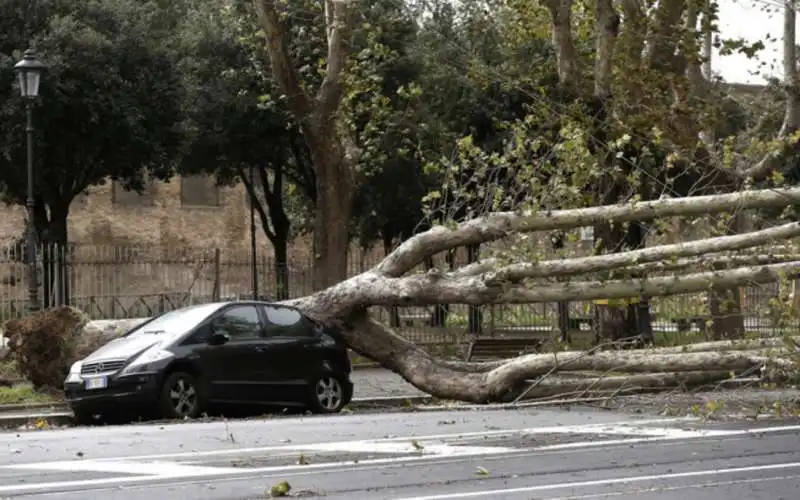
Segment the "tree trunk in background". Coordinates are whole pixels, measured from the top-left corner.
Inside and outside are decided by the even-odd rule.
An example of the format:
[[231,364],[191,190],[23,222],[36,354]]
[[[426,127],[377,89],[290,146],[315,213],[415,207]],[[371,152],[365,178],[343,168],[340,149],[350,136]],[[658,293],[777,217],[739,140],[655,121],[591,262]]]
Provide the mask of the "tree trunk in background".
[[288,234],[281,237],[276,233],[276,238],[273,242],[273,246],[275,259],[274,261],[276,281],[275,286],[276,300],[287,300],[290,296],[290,291],[288,265]]
[[[482,307],[478,306],[468,306],[468,324],[467,333],[472,334],[478,334],[482,333],[482,328],[483,318]],[[480,245],[471,245],[467,247],[467,263],[470,264],[477,262],[480,256]],[[455,261],[451,265],[451,270],[455,268]]]
[[352,207],[353,185],[352,173],[346,160],[340,140],[334,135],[326,135],[318,128],[319,135],[312,140],[306,135],[316,174],[317,203],[315,212],[313,245],[314,249],[314,290],[321,290],[346,279],[348,274],[347,261],[349,242],[348,227],[350,223]]
[[[649,302],[646,297],[632,297],[628,300],[619,302],[609,301],[605,303],[596,303],[595,310],[595,327],[596,341],[609,340],[613,341],[638,336],[645,342],[653,342],[653,336]],[[645,244],[645,229],[643,223],[633,222],[626,228],[616,225],[605,224],[595,227],[595,234],[596,248],[603,253],[613,253],[644,248]],[[612,272],[611,279],[615,279]]]
[[[716,340],[741,338],[745,335],[744,320],[741,308],[741,296],[740,287],[726,289],[714,288],[709,293],[709,310],[711,323],[710,327],[711,337]],[[745,221],[741,213],[733,216],[726,230],[726,235],[739,234],[744,228]],[[714,269],[722,269],[725,267],[717,265]]]
[[[434,306],[431,316],[428,323],[432,327],[441,328],[445,328],[450,309],[450,304],[439,304]],[[455,269],[455,250],[453,250],[446,252],[445,259],[448,267],[451,271]],[[431,257],[424,260],[425,271],[429,271],[435,267],[434,261]]]
[[47,208],[41,203],[37,203],[34,223],[37,233],[39,248],[39,257],[42,264],[39,278],[41,285],[41,304],[43,308],[48,308],[63,305],[69,305],[70,301],[69,286],[69,278],[67,265],[68,237],[67,221],[69,212],[68,204],[62,207],[50,207],[49,214]]

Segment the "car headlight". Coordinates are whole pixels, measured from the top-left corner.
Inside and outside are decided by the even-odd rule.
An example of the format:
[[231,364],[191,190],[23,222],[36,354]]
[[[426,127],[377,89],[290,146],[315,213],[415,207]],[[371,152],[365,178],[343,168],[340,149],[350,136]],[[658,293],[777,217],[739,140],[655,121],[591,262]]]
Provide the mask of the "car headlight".
[[80,376],[82,365],[82,361],[77,361],[71,365],[66,381],[67,382],[80,382],[81,378]]
[[121,376],[130,375],[149,371],[151,369],[152,365],[159,364],[174,357],[174,354],[169,351],[158,348],[154,348],[146,351],[139,356],[126,366],[120,373]]

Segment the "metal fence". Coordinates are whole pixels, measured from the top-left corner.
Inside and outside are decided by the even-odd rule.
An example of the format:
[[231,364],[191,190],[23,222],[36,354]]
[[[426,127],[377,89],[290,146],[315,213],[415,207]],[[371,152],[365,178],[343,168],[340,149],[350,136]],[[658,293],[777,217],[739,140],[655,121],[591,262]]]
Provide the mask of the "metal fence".
[[[67,251],[44,247],[39,254],[40,277],[53,266],[53,261],[63,262],[63,273],[50,273],[51,280],[67,279],[69,302],[96,319],[144,317],[192,304],[221,299],[247,298],[252,295],[251,277],[254,269],[258,278],[259,296],[276,297],[278,276],[287,276],[289,298],[312,293],[312,261],[303,259],[291,259],[280,273],[272,257],[264,256],[253,262],[248,250],[209,249],[201,251],[167,247],[70,245]],[[777,284],[742,287],[742,306],[746,331],[763,334],[778,334],[799,328],[793,282],[788,285]],[[431,321],[436,314],[433,308],[398,308],[394,312],[377,308],[373,313],[377,318],[397,326],[404,335],[415,341],[458,341],[466,334],[469,314],[466,306],[454,305],[447,308],[446,315],[439,312],[437,321]],[[504,329],[517,329],[521,331],[554,331],[558,322],[557,305],[545,303],[528,305],[489,305],[481,308],[481,331],[489,333]],[[0,250],[0,321],[24,315],[27,307],[27,285],[23,251],[18,246]],[[680,319],[708,315],[707,294],[700,293],[651,299],[654,331],[675,332],[680,330]],[[374,265],[379,260],[376,256],[355,251],[349,259],[348,275],[352,276]],[[569,315],[579,318],[589,316],[593,310],[591,302],[572,302]],[[60,304],[65,297],[56,297],[61,287],[40,285],[41,292],[48,295],[46,304]],[[443,256],[435,264],[445,265]]]

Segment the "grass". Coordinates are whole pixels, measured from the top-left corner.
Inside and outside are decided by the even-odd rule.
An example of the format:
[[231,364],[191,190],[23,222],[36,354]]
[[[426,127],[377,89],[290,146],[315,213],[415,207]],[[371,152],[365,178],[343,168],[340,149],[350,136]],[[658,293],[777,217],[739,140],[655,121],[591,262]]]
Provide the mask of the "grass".
[[36,392],[30,384],[24,383],[9,387],[4,387],[0,388],[0,405],[15,404],[43,403],[57,401],[54,397],[42,393]]

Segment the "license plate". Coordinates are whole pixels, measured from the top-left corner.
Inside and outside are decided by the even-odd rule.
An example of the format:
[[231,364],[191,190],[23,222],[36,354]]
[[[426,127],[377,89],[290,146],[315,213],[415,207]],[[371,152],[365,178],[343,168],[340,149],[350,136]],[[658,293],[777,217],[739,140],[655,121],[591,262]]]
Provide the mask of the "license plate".
[[87,390],[102,389],[107,388],[107,381],[106,377],[95,377],[97,378],[92,378],[85,380],[85,387]]

